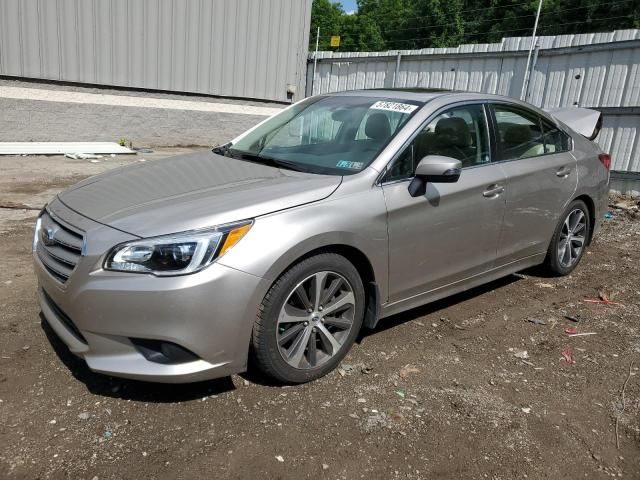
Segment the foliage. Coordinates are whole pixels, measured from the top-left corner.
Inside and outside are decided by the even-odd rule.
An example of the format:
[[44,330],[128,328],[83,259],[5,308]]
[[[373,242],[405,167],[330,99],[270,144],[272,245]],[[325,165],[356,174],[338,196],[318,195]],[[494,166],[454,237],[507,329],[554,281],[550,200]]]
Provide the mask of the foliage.
[[385,44],[380,31],[379,26],[374,18],[364,12],[356,15],[347,15],[338,3],[333,3],[329,0],[314,0],[312,10],[310,44],[315,47],[317,27],[320,27],[322,48],[328,48],[331,35],[340,35],[342,45],[353,51],[373,51],[385,49]]
[[[311,49],[315,48],[316,30],[320,26],[320,50],[373,51],[393,49],[413,49],[435,47],[453,47],[463,43],[479,43],[500,42],[503,37],[531,36],[539,0],[358,0],[358,12],[351,15],[345,13],[339,3],[334,3],[330,0],[313,0],[310,42]],[[610,31],[628,28],[640,28],[640,0],[543,0],[538,35],[554,35]],[[337,48],[330,48],[329,41],[332,35],[341,35],[341,45]]]

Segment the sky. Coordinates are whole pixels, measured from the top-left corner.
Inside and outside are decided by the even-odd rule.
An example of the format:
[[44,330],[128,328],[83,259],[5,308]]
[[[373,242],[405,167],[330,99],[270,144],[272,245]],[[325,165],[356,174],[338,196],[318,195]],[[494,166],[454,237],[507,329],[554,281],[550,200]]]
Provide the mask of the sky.
[[339,2],[342,6],[345,12],[350,13],[354,13],[357,9],[356,0],[340,0]]

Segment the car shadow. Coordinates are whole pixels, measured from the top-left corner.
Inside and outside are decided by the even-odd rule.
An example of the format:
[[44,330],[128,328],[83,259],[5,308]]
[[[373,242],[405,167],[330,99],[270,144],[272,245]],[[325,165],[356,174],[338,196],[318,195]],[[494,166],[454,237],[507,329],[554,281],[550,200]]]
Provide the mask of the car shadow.
[[231,377],[225,377],[213,380],[194,383],[177,384],[165,384],[117,378],[91,371],[85,361],[75,356],[55,333],[41,313],[40,316],[41,326],[52,347],[59,358],[77,380],[85,384],[88,390],[95,395],[152,403],[173,403],[194,400],[235,390]]
[[[93,394],[128,400],[155,403],[173,403],[194,400],[207,396],[225,393],[236,389],[230,376],[214,380],[176,385],[139,381],[113,377],[91,371],[85,361],[72,354],[67,347],[48,324],[41,313],[41,326],[58,357],[76,379],[85,384],[88,390]],[[380,321],[375,329],[363,328],[355,342],[360,343],[364,338],[379,334],[409,321],[443,310],[452,306],[514,283],[522,279],[521,274],[513,274],[469,290],[386,318]],[[262,386],[271,387],[282,387],[282,384],[265,375],[250,361],[247,371],[238,375],[243,379]],[[546,278],[550,276],[541,267],[533,267],[522,272],[526,275]]]
[[270,377],[262,372],[256,364],[252,361],[252,357],[250,355],[249,359],[249,363],[246,371],[238,374],[241,378],[254,384],[259,385],[264,387],[279,388],[286,386],[288,386],[288,384],[280,382]]
[[363,328],[356,342],[360,343],[364,338],[378,334],[402,324],[439,311],[479,296],[496,289],[502,288],[518,281],[522,278],[516,275],[509,275],[488,283],[448,297],[387,317],[379,321],[374,329]]
[[553,278],[558,278],[559,276],[553,272],[548,268],[544,265],[535,265],[537,266],[530,267],[520,272],[520,273],[524,275],[533,277],[550,279]]

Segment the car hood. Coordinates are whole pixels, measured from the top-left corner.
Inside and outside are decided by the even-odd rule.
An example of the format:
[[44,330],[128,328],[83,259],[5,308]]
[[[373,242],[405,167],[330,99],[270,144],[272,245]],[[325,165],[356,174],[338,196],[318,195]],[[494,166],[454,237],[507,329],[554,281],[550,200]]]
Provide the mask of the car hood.
[[82,181],[59,194],[59,199],[70,208],[91,219],[140,237],[153,236],[207,227],[251,218],[323,199],[332,194],[341,183],[342,177],[303,173],[221,156],[205,151],[124,167]]

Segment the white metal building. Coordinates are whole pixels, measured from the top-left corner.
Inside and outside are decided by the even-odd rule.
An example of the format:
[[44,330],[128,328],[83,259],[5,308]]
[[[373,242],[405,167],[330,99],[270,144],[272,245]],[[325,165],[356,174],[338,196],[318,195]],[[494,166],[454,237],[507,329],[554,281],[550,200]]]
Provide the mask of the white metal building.
[[152,89],[271,100],[288,102],[304,97],[308,39],[312,0],[0,0],[0,75],[135,88]]

